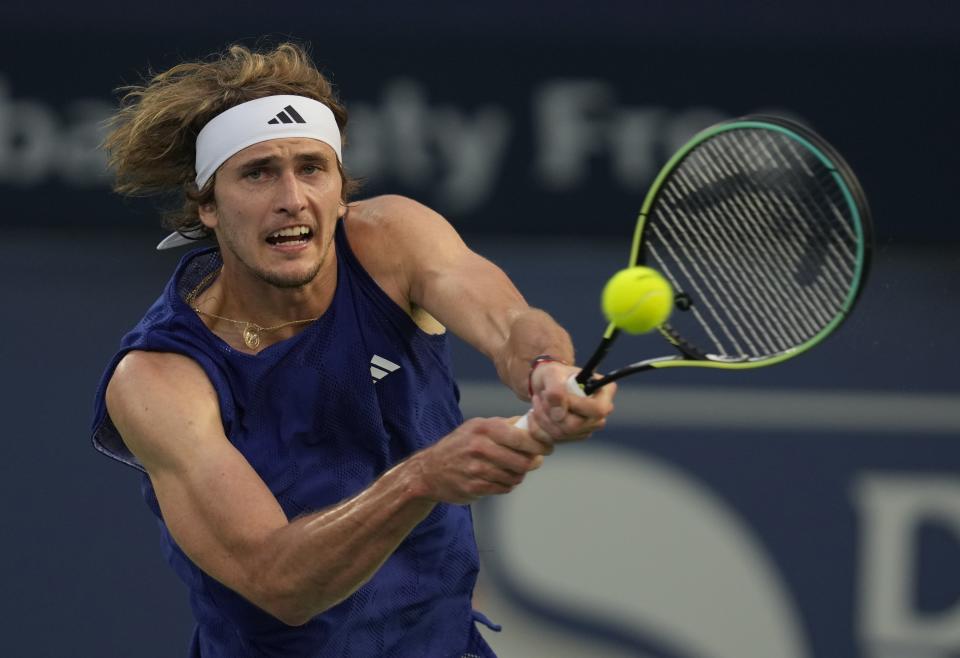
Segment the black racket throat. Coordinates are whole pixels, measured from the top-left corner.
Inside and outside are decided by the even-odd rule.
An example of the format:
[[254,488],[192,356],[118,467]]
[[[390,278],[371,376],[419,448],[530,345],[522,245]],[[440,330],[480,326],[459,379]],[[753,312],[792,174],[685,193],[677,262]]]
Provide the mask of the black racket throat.
[[586,395],[590,395],[597,390],[623,377],[643,370],[652,369],[650,365],[635,364],[612,372],[597,378],[595,374],[596,369],[600,363],[606,356],[620,332],[618,329],[613,329],[608,335],[604,337],[598,347],[584,365],[580,373],[576,376],[576,380]]
[[619,379],[638,372],[646,370],[653,369],[653,365],[643,365],[641,366],[631,366],[614,371],[597,379],[593,379],[582,385],[583,391],[585,395],[589,396],[601,388]]
[[641,362],[618,369],[599,377],[595,375],[596,368],[606,356],[619,333],[619,330],[614,329],[609,336],[605,337],[587,362],[575,379],[582,389],[584,393],[588,396],[603,387],[626,376],[656,368],[651,362]]
[[576,377],[576,381],[589,395],[588,387],[592,391],[599,387],[593,385],[593,376],[599,364],[606,356],[614,341],[619,334],[619,330],[615,329],[608,335],[604,337],[600,344],[585,364],[580,372]]

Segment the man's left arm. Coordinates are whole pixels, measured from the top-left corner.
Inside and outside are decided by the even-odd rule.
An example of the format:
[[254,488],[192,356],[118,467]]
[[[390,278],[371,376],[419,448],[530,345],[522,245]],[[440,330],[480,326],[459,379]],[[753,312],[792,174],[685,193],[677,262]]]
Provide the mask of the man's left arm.
[[[403,254],[400,271],[410,302],[424,309],[457,335],[491,359],[501,380],[521,399],[531,401],[534,421],[530,431],[538,438],[555,441],[582,438],[602,427],[611,410],[615,386],[605,387],[588,399],[567,392],[566,381],[580,370],[574,367],[574,350],[568,333],[544,311],[530,307],[514,285],[500,268],[471,250],[443,217],[423,205],[401,197],[391,197],[388,203],[394,206],[386,233]],[[539,355],[548,355],[557,361],[545,361],[532,369],[531,361]]]

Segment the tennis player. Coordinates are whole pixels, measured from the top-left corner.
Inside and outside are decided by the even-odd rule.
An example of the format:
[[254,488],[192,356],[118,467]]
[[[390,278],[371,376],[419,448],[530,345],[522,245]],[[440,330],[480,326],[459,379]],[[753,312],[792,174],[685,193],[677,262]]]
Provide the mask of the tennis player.
[[[185,201],[164,248],[208,236],[216,243],[185,254],[165,289],[110,362],[97,393],[93,441],[99,450],[144,472],[145,501],[160,521],[161,540],[170,565],[188,587],[197,625],[190,648],[191,657],[493,656],[474,623],[492,624],[470,604],[479,562],[468,504],[484,496],[509,493],[561,442],[582,439],[601,427],[612,408],[613,386],[588,399],[567,393],[564,382],[576,371],[569,336],[546,313],[530,308],[502,271],[467,248],[443,217],[408,198],[389,196],[347,202],[354,185],[344,174],[341,144],[347,113],[301,46],[286,44],[266,53],[235,46],[215,59],[178,65],[127,93],[106,143],[122,194],[180,191]],[[533,408],[528,432],[501,418],[463,420],[449,362],[445,327],[491,358],[502,381]]]

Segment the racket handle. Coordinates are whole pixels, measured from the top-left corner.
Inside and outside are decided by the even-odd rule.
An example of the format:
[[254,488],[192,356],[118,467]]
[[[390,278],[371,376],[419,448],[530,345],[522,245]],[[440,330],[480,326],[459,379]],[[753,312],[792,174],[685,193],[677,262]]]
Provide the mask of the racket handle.
[[[566,388],[568,393],[582,397],[586,397],[586,395],[577,381],[577,375],[572,375],[566,382]],[[532,412],[532,409],[517,420],[514,424],[514,426],[520,429],[529,430],[529,422],[528,418]]]

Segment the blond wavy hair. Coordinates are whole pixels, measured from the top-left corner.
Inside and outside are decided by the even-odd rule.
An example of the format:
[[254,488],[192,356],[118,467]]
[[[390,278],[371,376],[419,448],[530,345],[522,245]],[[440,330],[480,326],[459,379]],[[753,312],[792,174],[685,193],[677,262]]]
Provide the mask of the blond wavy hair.
[[[146,84],[121,88],[122,97],[119,110],[107,123],[108,132],[103,144],[109,155],[109,163],[115,174],[114,190],[120,194],[138,196],[173,193],[181,196],[179,209],[167,213],[164,223],[168,228],[193,235],[211,235],[199,220],[198,207],[213,201],[215,175],[199,190],[195,182],[195,141],[200,131],[213,117],[238,104],[271,95],[300,95],[320,101],[331,108],[343,138],[347,121],[347,111],[339,101],[331,84],[317,68],[304,47],[293,43],[284,43],[269,51],[255,51],[238,44],[207,60],[182,63],[152,77]],[[341,167],[344,203],[356,191],[357,183],[348,178]]]

